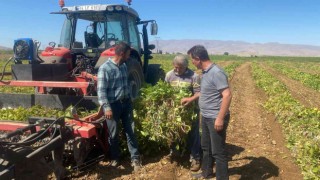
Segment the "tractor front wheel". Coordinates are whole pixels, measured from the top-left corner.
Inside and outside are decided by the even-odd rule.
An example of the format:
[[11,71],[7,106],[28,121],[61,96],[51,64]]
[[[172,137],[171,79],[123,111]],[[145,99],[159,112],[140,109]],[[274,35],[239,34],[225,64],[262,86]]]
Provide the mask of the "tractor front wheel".
[[165,78],[165,71],[162,69],[160,64],[149,64],[148,66],[146,78],[146,82],[152,85],[158,84],[156,83],[160,80],[164,80]]

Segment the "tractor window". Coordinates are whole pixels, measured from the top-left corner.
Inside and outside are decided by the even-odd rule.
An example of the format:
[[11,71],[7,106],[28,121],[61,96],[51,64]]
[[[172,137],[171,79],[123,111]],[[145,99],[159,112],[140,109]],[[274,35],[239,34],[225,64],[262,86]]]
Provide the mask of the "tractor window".
[[[76,27],[74,27],[74,36],[72,36],[72,31],[71,20],[66,20],[61,37],[61,43],[63,46],[75,48],[108,48],[120,41],[128,42],[135,49],[139,50],[139,43],[138,31],[136,25],[135,18],[122,13],[111,13],[109,14],[104,14],[104,17],[100,16],[97,18],[96,14],[89,16],[86,14],[79,14],[76,23]],[[74,42],[70,42],[74,38]]]
[[80,19],[78,19],[75,36],[75,44],[82,44],[87,48],[104,48],[100,46],[103,44],[104,34],[105,34],[104,29],[104,23],[102,22],[94,22],[86,20]]
[[57,46],[62,47],[60,46],[64,47],[69,48],[71,43],[72,26],[71,25],[72,22],[71,19],[66,19],[64,22],[61,33],[60,40],[60,44]]
[[139,53],[140,49],[139,34],[138,29],[136,23],[136,19],[130,16],[129,15],[128,20],[129,37],[130,42],[130,46],[137,50]]
[[96,32],[99,37],[103,39],[104,37],[104,32],[105,34],[104,27],[104,23],[102,22],[98,22],[96,25]]
[[106,35],[107,47],[109,47],[120,41],[124,41],[126,42],[129,40],[125,37],[127,37],[126,29],[127,25],[125,23],[125,16],[124,18],[123,14],[107,14],[107,22],[106,26],[107,30],[106,31]]
[[75,40],[73,40],[79,44],[84,44],[82,45],[87,46],[85,39],[85,34],[88,33],[93,33],[93,23],[90,21],[79,19],[77,21],[77,25],[75,31]]
[[117,21],[110,21],[112,22],[108,22],[107,25],[107,32],[109,37],[111,38],[115,38],[119,40],[123,40],[122,30],[121,26],[121,22]]

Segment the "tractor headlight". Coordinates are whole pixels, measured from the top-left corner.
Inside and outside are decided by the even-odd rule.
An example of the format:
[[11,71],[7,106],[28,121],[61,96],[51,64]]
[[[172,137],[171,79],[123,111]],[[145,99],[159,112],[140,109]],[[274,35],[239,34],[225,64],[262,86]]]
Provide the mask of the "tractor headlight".
[[115,6],[115,10],[119,11],[123,10],[122,7],[123,6]]
[[107,10],[111,12],[114,11],[114,7],[113,6],[109,6],[108,5]]

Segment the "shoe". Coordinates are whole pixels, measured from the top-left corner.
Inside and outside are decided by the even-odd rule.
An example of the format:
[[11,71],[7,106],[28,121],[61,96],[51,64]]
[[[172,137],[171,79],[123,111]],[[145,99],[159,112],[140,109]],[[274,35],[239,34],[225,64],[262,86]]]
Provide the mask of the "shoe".
[[117,160],[111,160],[109,164],[109,166],[114,167],[118,167],[119,165],[119,161]]
[[161,160],[161,164],[164,165],[171,163],[172,163],[172,157],[170,154],[166,156]]
[[202,172],[198,173],[192,173],[191,175],[191,179],[194,180],[200,180],[205,179],[202,174]]
[[134,159],[132,162],[132,167],[133,167],[135,172],[140,170],[142,166],[141,163],[141,161],[137,159]]
[[192,171],[196,171],[200,170],[200,161],[198,160],[192,159],[191,161],[191,165],[190,170]]
[[216,178],[210,177],[205,178],[202,174],[202,172],[198,172],[200,173],[195,173],[191,174],[191,179],[194,180],[213,180]]

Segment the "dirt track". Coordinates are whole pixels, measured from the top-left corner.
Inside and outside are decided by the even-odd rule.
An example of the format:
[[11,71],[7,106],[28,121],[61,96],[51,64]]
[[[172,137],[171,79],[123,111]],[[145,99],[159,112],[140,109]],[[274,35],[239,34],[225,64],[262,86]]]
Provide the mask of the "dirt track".
[[266,113],[261,105],[264,100],[264,93],[257,89],[254,84],[251,74],[251,67],[249,61],[239,67],[233,77],[231,84],[233,95],[233,100],[231,109],[232,115],[232,120],[228,132],[228,142],[230,146],[230,154],[232,158],[229,165],[230,171],[230,179],[303,179],[299,168],[293,163],[293,159],[290,154],[284,143],[284,138],[281,131],[280,125],[275,121],[273,116]]
[[[303,179],[299,168],[294,163],[289,151],[285,146],[284,139],[280,126],[274,119],[272,115],[266,113],[261,105],[264,100],[264,93],[255,87],[251,74],[251,65],[249,61],[238,67],[231,81],[231,86],[233,94],[233,99],[231,107],[231,122],[228,129],[227,143],[230,159],[229,166],[230,180],[243,179],[283,179],[298,180]],[[187,159],[185,158],[177,162],[165,164],[161,162],[162,155],[157,158],[145,158],[143,163],[144,167],[140,172],[132,174],[130,164],[122,161],[123,165],[116,169],[112,169],[106,166],[107,162],[103,162],[90,173],[86,175],[79,175],[77,179],[191,179]]]

